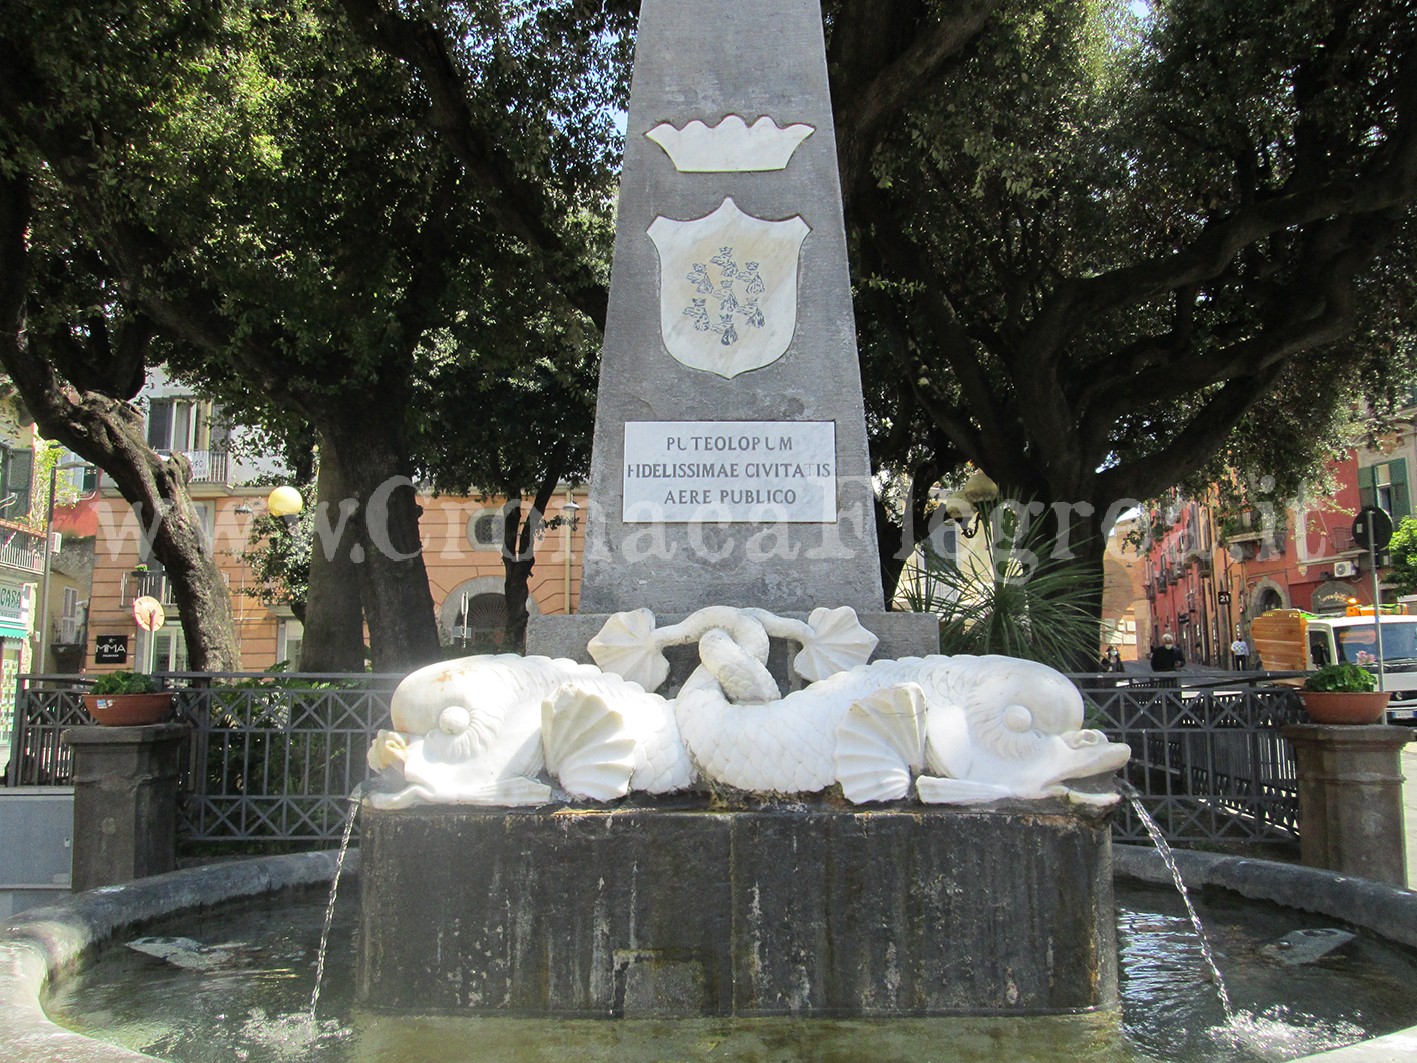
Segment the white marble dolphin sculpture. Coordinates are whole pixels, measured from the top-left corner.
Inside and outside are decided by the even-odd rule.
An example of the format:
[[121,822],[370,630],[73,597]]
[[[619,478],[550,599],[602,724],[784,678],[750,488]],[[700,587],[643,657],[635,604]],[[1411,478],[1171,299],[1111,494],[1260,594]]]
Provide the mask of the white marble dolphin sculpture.
[[670,703],[622,677],[564,659],[497,655],[469,657],[428,666],[407,676],[396,689],[390,707],[394,731],[380,730],[368,751],[367,762],[397,788],[371,790],[369,800],[378,808],[397,808],[428,803],[507,805],[539,804],[552,800],[553,790],[538,778],[547,766],[571,795],[603,800],[624,796],[631,788],[656,793],[686,788],[692,781],[692,764],[678,734]]
[[[647,610],[616,614],[590,647],[605,669],[541,657],[474,657],[425,668],[407,677],[395,693],[392,712],[395,732],[381,731],[369,753],[369,765],[393,777],[394,789],[374,792],[369,799],[380,808],[422,803],[536,804],[552,798],[548,775],[573,795],[603,800],[620,797],[632,789],[663,793],[704,781],[759,793],[812,793],[839,783],[848,801],[902,800],[913,792],[925,803],[976,803],[1008,798],[1061,797],[1091,803],[1113,803],[1117,796],[1080,793],[1066,782],[1119,769],[1128,761],[1129,748],[1083,726],[1083,702],[1076,688],[1061,674],[1039,663],[1003,657],[937,656],[863,663],[876,644],[848,609],[817,610],[806,623],[751,610],[710,607],[671,627],[657,628]],[[664,647],[697,641],[701,664],[672,702],[646,689],[665,679]],[[770,633],[803,643],[793,666],[810,684],[782,698],[766,666]]]

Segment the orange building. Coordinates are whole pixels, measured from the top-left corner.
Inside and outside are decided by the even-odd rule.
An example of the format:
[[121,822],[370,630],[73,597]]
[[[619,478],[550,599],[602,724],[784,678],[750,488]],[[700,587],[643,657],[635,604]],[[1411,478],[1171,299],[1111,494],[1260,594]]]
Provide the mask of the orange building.
[[[143,565],[141,529],[126,502],[110,488],[91,502],[96,529],[93,574],[89,602],[84,672],[99,672],[124,668],[145,671],[181,671],[187,668],[185,642],[170,583],[155,562]],[[500,543],[500,500],[420,495],[422,543],[440,633],[445,643],[485,648],[500,640],[505,609]],[[289,607],[264,605],[243,555],[254,549],[250,542],[251,523],[264,512],[267,487],[247,488],[205,482],[191,485],[195,503],[204,515],[214,555],[231,593],[244,670],[259,671],[285,660],[298,670],[303,628]],[[579,594],[582,529],[573,519],[579,508],[570,491],[561,492],[549,508],[548,521],[565,515],[566,525],[548,530],[538,547],[528,606],[532,614],[573,612]],[[149,595],[163,604],[167,622],[155,632],[142,631],[133,617],[133,601]],[[342,548],[349,549],[354,538],[346,531]]]
[[[266,513],[270,481],[283,475],[278,462],[252,454],[241,427],[229,424],[215,404],[153,370],[137,403],[147,415],[147,442],[161,453],[184,453],[192,467],[190,492],[219,568],[231,593],[244,671],[262,671],[283,660],[298,668],[304,629],[289,607],[264,605],[245,555],[257,548],[249,541],[253,522]],[[142,525],[114,487],[104,485],[55,518],[66,543],[92,545],[92,572],[84,613],[73,626],[73,653],[62,654],[64,666],[90,673],[116,670],[183,671],[188,665],[180,618],[167,577],[146,550]],[[419,494],[424,557],[441,636],[447,645],[466,644],[471,652],[497,646],[505,614],[501,552],[501,500]],[[537,561],[531,577],[528,610],[534,614],[573,612],[579,594],[582,522],[575,520],[580,506],[570,490],[562,490],[549,507],[547,522],[563,516],[564,524],[547,530],[537,545]],[[142,631],[133,616],[133,601],[144,596],[156,598],[164,607],[166,622],[154,632]],[[355,541],[351,529],[344,526],[340,549],[349,551]],[[338,512],[324,521],[325,528],[342,529]]]

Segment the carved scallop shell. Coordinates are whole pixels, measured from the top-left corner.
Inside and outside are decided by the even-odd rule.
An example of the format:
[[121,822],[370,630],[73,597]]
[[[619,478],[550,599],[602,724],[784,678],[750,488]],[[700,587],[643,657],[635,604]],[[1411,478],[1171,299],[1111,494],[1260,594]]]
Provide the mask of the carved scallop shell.
[[655,691],[668,677],[670,666],[656,637],[654,616],[651,610],[644,608],[613,614],[588,644],[588,650],[599,667],[640,685],[647,691]]
[[817,608],[810,614],[808,622],[812,635],[804,641],[803,648],[794,658],[793,666],[798,675],[812,683],[867,662],[879,641],[876,636],[860,624],[852,607],[840,607],[835,609]]
[[899,799],[909,795],[912,773],[922,770],[925,760],[925,729],[926,705],[923,690],[915,683],[904,683],[877,691],[853,704],[837,727],[835,755],[837,778],[847,799],[854,803]]
[[561,786],[573,795],[603,801],[623,797],[628,791],[634,766],[635,739],[622,714],[610,706],[604,698],[568,683],[542,702],[542,736],[547,770],[559,779]]

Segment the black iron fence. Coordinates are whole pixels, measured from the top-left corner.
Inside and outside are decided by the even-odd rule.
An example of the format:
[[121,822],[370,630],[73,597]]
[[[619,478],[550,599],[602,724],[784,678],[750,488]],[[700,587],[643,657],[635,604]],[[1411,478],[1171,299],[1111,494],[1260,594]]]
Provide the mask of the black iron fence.
[[[174,717],[192,727],[182,763],[179,838],[185,843],[327,845],[339,839],[348,809],[347,796],[366,776],[365,753],[376,730],[388,726],[389,698],[399,677],[369,674],[170,673],[157,676],[175,694]],[[91,722],[81,702],[89,681],[69,676],[23,676],[20,680],[6,781],[10,785],[68,785],[72,776],[71,752],[60,739],[64,729]]]
[[[1075,677],[1089,705],[1089,724],[1133,749],[1125,774],[1171,844],[1183,846],[1282,846],[1297,843],[1300,828],[1297,773],[1292,749],[1281,733],[1282,726],[1306,720],[1296,690],[1275,683],[1273,675],[1179,676],[1162,680],[1105,675]],[[1123,802],[1114,821],[1115,839],[1150,845],[1148,834],[1129,803]]]
[[[365,753],[376,730],[388,726],[388,704],[397,676],[284,674],[173,674],[160,677],[176,694],[176,717],[193,727],[182,778],[181,838],[196,843],[327,845],[338,840],[347,810],[346,796],[366,776]],[[1257,673],[1243,676],[1156,681],[1115,675],[1074,676],[1089,705],[1089,724],[1133,748],[1127,776],[1170,841],[1183,846],[1293,844],[1300,829],[1294,757],[1279,728],[1304,718],[1296,693]],[[89,722],[79,698],[86,683],[73,677],[25,676],[20,680],[7,781],[10,785],[66,784],[71,776],[70,754],[59,738],[65,728]],[[1125,802],[1117,813],[1114,832],[1118,840],[1145,842],[1145,830]]]

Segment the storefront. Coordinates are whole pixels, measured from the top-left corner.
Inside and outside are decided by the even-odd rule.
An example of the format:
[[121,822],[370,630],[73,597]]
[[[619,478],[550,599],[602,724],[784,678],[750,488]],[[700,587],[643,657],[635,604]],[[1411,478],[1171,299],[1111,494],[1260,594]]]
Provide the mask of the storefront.
[[4,769],[10,754],[10,739],[12,734],[18,678],[28,664],[30,649],[29,645],[34,585],[0,580],[0,772]]

